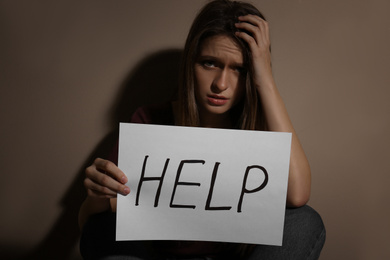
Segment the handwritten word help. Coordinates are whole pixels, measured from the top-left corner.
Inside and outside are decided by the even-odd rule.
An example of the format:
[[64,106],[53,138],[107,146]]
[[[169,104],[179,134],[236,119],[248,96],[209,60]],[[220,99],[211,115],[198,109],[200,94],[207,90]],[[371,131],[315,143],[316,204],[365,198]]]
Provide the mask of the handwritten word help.
[[[265,188],[268,182],[268,173],[264,167],[257,165],[252,165],[246,167],[243,177],[242,187],[238,201],[237,212],[242,212],[242,205],[245,194],[248,194],[258,192]],[[160,176],[145,177],[146,173],[147,163],[149,157],[147,154],[144,159],[142,170],[138,184],[135,205],[139,206],[142,186],[145,182],[154,181],[159,182],[155,197],[154,207],[158,207],[161,190],[163,186],[164,180],[170,160],[168,157],[166,160]],[[205,160],[181,160],[181,161],[177,168],[175,180],[169,206],[171,208],[184,208],[195,209],[197,205],[189,205],[177,204],[174,202],[176,191],[179,186],[201,186],[201,183],[195,182],[187,182],[182,180],[181,176],[184,166],[189,167],[195,164],[205,164]],[[207,199],[205,203],[205,210],[231,210],[232,206],[211,206],[212,197],[220,163],[221,162],[215,162],[210,181],[209,186]],[[264,175],[264,179],[262,183],[260,183],[258,187],[251,189],[247,189],[247,182],[249,174],[259,174]]]

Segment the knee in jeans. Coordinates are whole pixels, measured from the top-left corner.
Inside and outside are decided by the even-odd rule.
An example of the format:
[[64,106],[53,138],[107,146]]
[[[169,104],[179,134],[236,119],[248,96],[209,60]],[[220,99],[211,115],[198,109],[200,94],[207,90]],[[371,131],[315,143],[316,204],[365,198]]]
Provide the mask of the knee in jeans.
[[326,233],[325,227],[322,219],[319,213],[309,206],[307,205],[306,205],[302,207],[299,218],[303,222],[300,226],[304,229],[309,233],[316,237],[316,240],[325,241]]
[[320,236],[321,234],[325,235],[325,229],[324,224],[320,215],[314,209],[307,205],[299,208],[289,209],[286,210],[286,219],[285,228],[290,232],[297,235],[302,234],[300,235],[306,236],[309,234],[312,236]]
[[315,230],[321,231],[325,230],[325,227],[321,217],[319,214],[319,213],[309,206],[305,205],[307,206],[304,206],[306,217],[308,223],[314,231]]

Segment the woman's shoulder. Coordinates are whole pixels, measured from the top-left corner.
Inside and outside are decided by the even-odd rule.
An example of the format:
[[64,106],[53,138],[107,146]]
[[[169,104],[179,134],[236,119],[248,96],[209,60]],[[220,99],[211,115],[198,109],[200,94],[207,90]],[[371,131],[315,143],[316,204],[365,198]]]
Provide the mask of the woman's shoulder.
[[174,115],[171,102],[165,102],[167,103],[148,105],[142,106],[137,109],[134,113],[132,117],[130,122],[133,123],[151,124],[170,125],[174,125]]

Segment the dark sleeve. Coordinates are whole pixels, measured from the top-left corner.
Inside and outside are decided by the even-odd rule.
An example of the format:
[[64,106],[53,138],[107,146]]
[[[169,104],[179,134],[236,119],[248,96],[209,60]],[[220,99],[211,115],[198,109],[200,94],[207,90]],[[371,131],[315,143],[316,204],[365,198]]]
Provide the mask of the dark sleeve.
[[130,123],[152,124],[165,125],[174,125],[174,117],[171,105],[171,103],[162,103],[164,104],[155,105],[151,105],[138,108],[133,115],[130,121]]
[[144,108],[145,107],[139,107],[134,113],[131,118],[130,123],[131,123],[150,124],[151,122],[150,111]]

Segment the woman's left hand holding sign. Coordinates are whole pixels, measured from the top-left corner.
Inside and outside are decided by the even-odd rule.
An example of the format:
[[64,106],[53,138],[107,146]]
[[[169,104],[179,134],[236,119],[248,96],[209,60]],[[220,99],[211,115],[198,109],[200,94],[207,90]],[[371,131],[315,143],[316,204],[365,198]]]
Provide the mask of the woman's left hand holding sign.
[[100,198],[115,198],[118,192],[123,195],[127,195],[130,193],[130,189],[125,185],[128,180],[126,176],[113,162],[103,159],[97,158],[92,165],[87,168],[85,172],[86,173],[86,177],[84,181],[84,185],[88,192],[88,196]]

